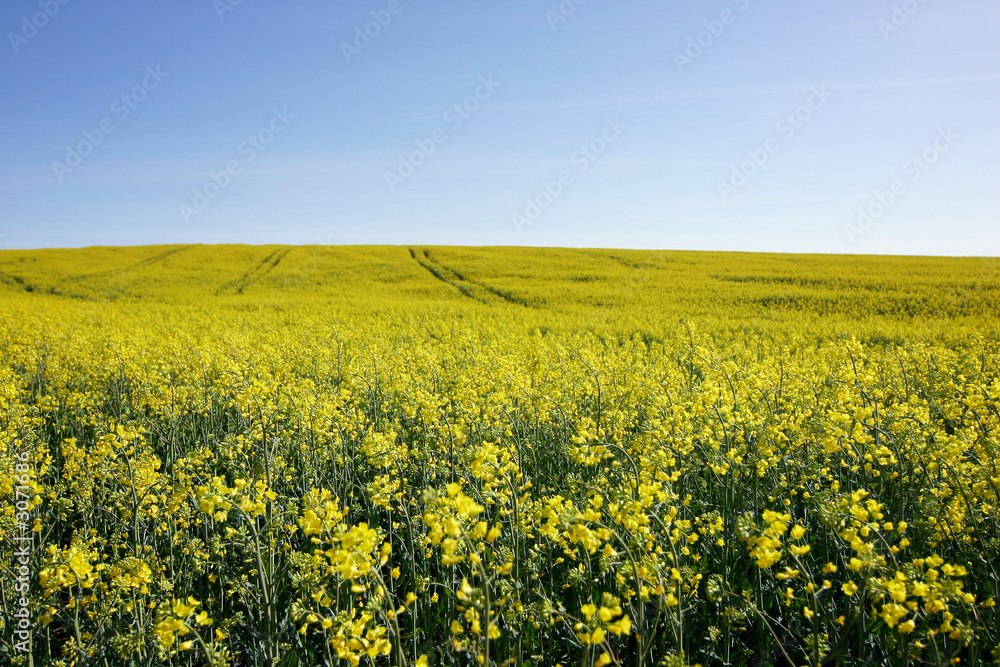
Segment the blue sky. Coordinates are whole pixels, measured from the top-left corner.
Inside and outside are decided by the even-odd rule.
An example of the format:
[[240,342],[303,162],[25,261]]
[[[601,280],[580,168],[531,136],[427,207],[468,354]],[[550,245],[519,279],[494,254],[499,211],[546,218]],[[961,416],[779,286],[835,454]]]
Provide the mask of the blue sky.
[[371,0],[344,2],[249,0],[104,0],[7,0],[0,16],[0,248],[22,248],[203,242],[208,243],[528,245],[856,253],[999,255],[1000,238],[1000,4],[993,0],[672,0],[611,2],[607,0]]

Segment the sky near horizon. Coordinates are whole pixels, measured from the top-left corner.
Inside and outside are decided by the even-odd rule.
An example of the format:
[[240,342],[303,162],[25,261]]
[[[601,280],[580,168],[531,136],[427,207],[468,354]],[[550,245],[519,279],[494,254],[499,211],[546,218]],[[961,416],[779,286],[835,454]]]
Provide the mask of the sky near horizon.
[[201,243],[506,245],[1000,256],[1000,3],[995,0],[678,0],[671,2],[588,0],[368,0],[349,2],[246,0],[105,0],[7,0],[0,10],[0,248]]

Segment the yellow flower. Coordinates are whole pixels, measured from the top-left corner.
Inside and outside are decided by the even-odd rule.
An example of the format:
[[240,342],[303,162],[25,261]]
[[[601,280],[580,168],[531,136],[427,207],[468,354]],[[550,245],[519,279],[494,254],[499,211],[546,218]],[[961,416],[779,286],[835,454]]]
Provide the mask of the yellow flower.
[[167,618],[156,625],[155,632],[160,643],[164,647],[170,647],[174,643],[176,634],[180,632],[184,627],[184,623],[175,618]]
[[895,627],[899,620],[908,613],[906,608],[896,603],[882,604],[882,610],[879,614],[890,628]]
[[615,635],[622,635],[629,636],[631,629],[631,624],[629,616],[626,614],[617,621],[607,625],[607,631]]
[[947,609],[947,605],[940,599],[935,599],[927,602],[924,606],[924,611],[928,614],[935,613],[939,611],[943,611]]
[[850,581],[842,585],[842,591],[849,596],[855,595],[858,590],[857,584],[852,581]]
[[175,616],[182,619],[188,617],[200,603],[192,597],[188,597],[187,604],[179,600],[174,600],[172,607],[172,611]]
[[302,527],[304,535],[311,535],[320,534],[323,532],[324,528],[323,524],[314,510],[308,509],[298,521],[299,525]]

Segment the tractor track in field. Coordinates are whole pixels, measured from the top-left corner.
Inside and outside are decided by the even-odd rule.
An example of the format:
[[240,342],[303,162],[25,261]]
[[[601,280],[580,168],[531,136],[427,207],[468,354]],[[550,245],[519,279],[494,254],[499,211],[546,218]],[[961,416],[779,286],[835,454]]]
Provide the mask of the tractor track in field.
[[502,302],[513,305],[531,308],[535,307],[526,301],[508,293],[467,277],[457,271],[442,264],[431,255],[430,251],[409,248],[410,255],[417,263],[437,279],[458,290],[462,295],[479,302],[486,304]]
[[[433,276],[444,283],[459,290],[462,295],[479,302],[484,303],[490,303],[487,300],[474,296],[467,287],[457,284],[446,277],[444,267],[436,267],[425,258],[423,262],[414,249],[410,247],[409,251],[413,259]],[[422,254],[426,255],[426,250]]]
[[612,254],[607,253],[597,255],[597,256],[612,260],[628,268],[643,270],[657,270],[663,267],[647,262],[637,262]]
[[142,268],[161,261],[168,257],[190,249],[194,245],[188,245],[171,249],[118,269],[114,269],[68,277],[61,280],[65,283],[76,282],[90,278],[104,277],[135,269]]
[[216,295],[221,295],[232,289],[232,294],[242,294],[246,288],[260,280],[268,274],[293,250],[289,248],[282,250],[276,250],[272,252],[265,257],[256,265],[237,279],[223,284],[216,292]]

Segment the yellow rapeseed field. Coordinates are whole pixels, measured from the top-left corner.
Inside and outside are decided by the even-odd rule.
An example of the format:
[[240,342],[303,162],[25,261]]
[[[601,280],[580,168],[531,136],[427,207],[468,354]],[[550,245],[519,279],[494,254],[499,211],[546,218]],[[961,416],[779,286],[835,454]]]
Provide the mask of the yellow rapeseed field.
[[1000,473],[999,260],[513,248],[172,246],[0,252],[0,591],[3,607],[0,664],[77,666],[554,665],[893,665],[1000,664]]

